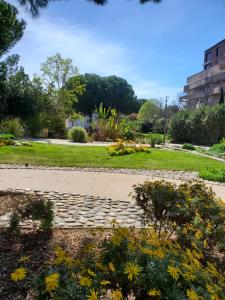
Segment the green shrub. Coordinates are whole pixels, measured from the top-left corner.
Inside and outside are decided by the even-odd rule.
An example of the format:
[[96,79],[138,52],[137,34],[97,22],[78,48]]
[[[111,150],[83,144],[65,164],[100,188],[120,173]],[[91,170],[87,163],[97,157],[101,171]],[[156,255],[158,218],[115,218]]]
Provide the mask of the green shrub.
[[185,143],[190,143],[200,145],[210,145],[218,143],[225,134],[225,105],[215,105],[213,106],[205,106],[191,110],[184,110],[180,111],[173,116],[170,121],[169,126],[169,134],[174,142]]
[[0,140],[15,140],[16,137],[12,134],[0,134]]
[[223,138],[220,142],[219,144],[214,144],[212,147],[211,146],[209,151],[213,153],[219,153],[217,154],[224,153],[225,153],[225,138]]
[[87,142],[87,133],[85,129],[81,127],[75,127],[71,128],[68,132],[68,138],[74,141],[74,142],[85,143]]
[[159,134],[156,134],[152,133],[148,135],[150,140],[151,147],[152,147],[154,148],[156,144],[161,145],[163,142],[163,135]]
[[170,236],[174,233],[184,246],[190,247],[193,241],[205,252],[216,251],[225,251],[225,237],[224,233],[225,219],[225,205],[222,200],[218,200],[212,190],[206,187],[206,185],[200,182],[191,182],[182,184],[178,186],[169,182],[161,181],[152,182],[148,181],[143,184],[135,186],[133,197],[138,205],[142,210],[143,223],[154,227],[159,236],[164,235]]
[[11,134],[0,134],[0,145],[3,146],[14,145],[15,143],[15,136]]
[[203,179],[211,181],[224,182],[225,182],[225,169],[221,169],[207,168],[207,169],[200,171],[199,176]]
[[193,151],[197,149],[193,146],[193,145],[189,143],[186,143],[182,145],[182,149]]
[[26,122],[26,128],[30,136],[39,138],[42,137],[44,128],[45,129],[48,128],[49,124],[50,124],[49,117],[47,114],[42,112],[43,113],[37,113],[28,120]]
[[48,201],[41,199],[29,199],[28,197],[29,203],[20,207],[19,207],[11,214],[10,219],[10,223],[9,227],[11,231],[15,232],[19,232],[20,230],[20,222],[23,222],[29,220],[33,221],[38,221],[40,222],[39,227],[39,229],[44,230],[48,230],[52,228],[53,224],[53,220],[54,216],[53,211],[53,204],[49,199]]
[[9,119],[1,122],[0,127],[0,131],[4,132],[5,133],[14,135],[16,137],[22,137],[24,133],[24,129],[21,123],[20,119],[16,118],[12,118],[14,119]]

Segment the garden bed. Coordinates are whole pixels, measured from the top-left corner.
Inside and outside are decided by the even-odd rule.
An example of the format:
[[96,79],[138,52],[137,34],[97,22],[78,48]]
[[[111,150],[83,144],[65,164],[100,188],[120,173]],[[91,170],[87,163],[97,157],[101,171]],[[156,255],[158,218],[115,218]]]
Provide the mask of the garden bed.
[[[29,257],[30,270],[36,271],[43,266],[43,262],[49,262],[52,258],[53,249],[60,244],[70,254],[74,256],[79,254],[82,248],[89,243],[94,238],[96,243],[96,239],[100,239],[100,235],[95,230],[83,229],[53,229],[52,233],[33,233],[32,231],[24,230],[20,236],[8,233],[5,229],[0,229],[0,266],[1,264],[0,273],[1,280],[0,291],[0,299],[11,299],[15,300],[20,299],[25,299],[30,287],[26,281],[26,279],[22,284],[11,281],[10,275],[18,266],[19,262],[17,261],[23,257]],[[105,230],[103,237],[109,235],[109,230]]]

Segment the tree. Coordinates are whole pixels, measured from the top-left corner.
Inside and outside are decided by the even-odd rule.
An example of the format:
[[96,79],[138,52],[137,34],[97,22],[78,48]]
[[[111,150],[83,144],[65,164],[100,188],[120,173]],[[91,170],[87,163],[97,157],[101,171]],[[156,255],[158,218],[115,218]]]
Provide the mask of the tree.
[[12,5],[2,0],[0,0],[0,58],[4,54],[11,48],[13,47],[18,40],[20,40],[23,35],[23,32],[25,28],[25,21],[21,20],[18,20],[17,17],[18,12],[16,8]]
[[[127,83],[125,79],[115,76],[102,77],[95,74],[85,74],[80,76],[80,81],[85,87],[85,91],[82,95],[78,95],[78,101],[75,105],[76,110],[88,115],[91,116],[94,111],[102,103],[107,110],[109,107],[114,108],[121,113],[127,114],[138,111],[140,106],[133,89],[131,85]],[[67,87],[70,88],[70,80]]]
[[[39,14],[40,9],[41,9],[48,6],[47,5],[53,0],[18,0],[19,3],[27,8],[33,16],[38,16]],[[107,4],[108,0],[87,0],[94,3],[98,5],[103,5]],[[144,4],[148,2],[158,3],[162,1],[160,0],[138,0],[140,4]]]
[[69,78],[73,76],[77,76],[79,74],[78,69],[78,68],[73,66],[72,61],[72,59],[66,58],[65,59],[58,53],[55,55],[47,58],[47,60],[41,65],[41,69],[43,76],[44,80],[46,81],[47,85],[51,86],[57,89],[61,89],[65,84]]
[[6,60],[1,63],[4,69],[4,79],[2,82],[2,87],[3,87],[0,91],[1,110],[0,112],[2,118],[7,117],[19,117],[25,119],[30,116],[31,116],[35,113],[37,106],[36,100],[33,96],[32,92],[32,85],[28,75],[25,72],[23,67],[19,67],[19,55],[11,55]]
[[141,107],[138,114],[138,119],[143,122],[152,122],[156,120],[156,119],[160,117],[161,111],[161,103],[156,99],[152,99],[147,101],[141,106]]

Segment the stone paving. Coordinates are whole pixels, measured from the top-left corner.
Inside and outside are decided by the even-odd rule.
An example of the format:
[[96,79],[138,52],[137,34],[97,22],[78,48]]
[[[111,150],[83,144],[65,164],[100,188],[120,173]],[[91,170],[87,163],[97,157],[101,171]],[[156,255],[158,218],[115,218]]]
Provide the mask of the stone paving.
[[[135,178],[139,183],[143,182],[147,178],[151,180],[158,179],[165,179],[177,183],[188,180],[199,179],[196,172],[157,170],[118,169],[104,168],[98,168],[50,167],[0,164],[0,171],[2,170],[0,182],[6,182],[0,188],[2,190],[16,191],[26,193],[35,193],[39,196],[52,201],[54,205],[54,212],[55,216],[54,225],[55,228],[81,228],[103,227],[107,228],[111,226],[111,221],[115,219],[120,222],[125,226],[130,226],[141,227],[141,212],[132,199],[127,196],[131,189],[132,185],[126,185],[125,183],[130,180]],[[5,204],[1,199],[0,206],[0,227],[4,227],[8,225],[10,213],[8,212],[1,214],[1,206]],[[212,187],[218,190],[225,201],[225,184],[211,183]],[[13,177],[14,170],[18,170],[20,178],[19,184],[10,186],[9,181]],[[33,187],[28,185],[30,189],[26,189],[22,185],[27,178],[31,178],[34,183]],[[44,191],[40,191],[41,178],[46,183]],[[56,191],[60,182],[63,187],[63,192]],[[69,184],[64,179],[63,175],[72,180]],[[48,190],[50,183],[50,175],[54,185]],[[79,191],[79,184],[83,183],[83,189]],[[66,189],[72,185],[72,192]],[[83,176],[81,181],[77,181],[81,175]],[[97,188],[94,195],[94,185]],[[85,195],[81,193],[88,193],[93,195]],[[102,192],[106,190],[109,195]],[[114,193],[117,188],[119,193]],[[44,179],[39,177],[46,175]],[[24,170],[31,170],[25,173]],[[32,171],[34,174],[27,174]],[[72,193],[75,189],[77,193]],[[91,180],[87,181],[90,176]],[[98,197],[100,193],[102,197]],[[93,186],[86,186],[93,184]]]
[[[44,199],[53,201],[54,207],[54,227],[57,228],[80,228],[78,227],[87,228],[102,227],[107,228],[111,227],[112,221],[116,219],[119,222],[123,224],[123,226],[130,227],[130,226],[141,227],[141,212],[133,202],[129,201],[115,200],[91,196],[56,192],[48,192],[14,189],[8,189],[8,191],[19,192],[30,194],[34,193]],[[0,213],[0,227],[7,227],[10,215],[9,212],[2,215]],[[0,204],[0,212],[3,205],[4,205],[3,200]]]
[[187,180],[198,179],[198,173],[196,172],[181,171],[165,170],[156,170],[134,169],[128,169],[120,168],[122,169],[114,168],[94,168],[64,167],[58,167],[36,166],[27,165],[7,164],[0,164],[0,169],[18,169],[51,170],[70,171],[89,172],[108,173],[112,173],[117,174],[115,173],[133,175],[131,174],[138,175],[145,175],[151,177],[167,178],[171,179],[180,180]]

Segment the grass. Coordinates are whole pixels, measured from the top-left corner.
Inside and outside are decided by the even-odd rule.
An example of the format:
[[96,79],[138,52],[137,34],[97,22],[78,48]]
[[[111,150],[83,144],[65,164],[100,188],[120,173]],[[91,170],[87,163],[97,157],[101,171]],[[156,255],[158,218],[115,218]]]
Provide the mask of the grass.
[[215,168],[220,169],[224,167],[224,163],[205,157],[199,156],[195,154],[171,150],[151,149],[151,153],[136,153],[125,156],[109,156],[105,147],[91,146],[69,146],[53,145],[34,143],[33,147],[23,146],[16,147],[12,146],[0,147],[0,163],[12,164],[24,164],[49,166],[82,167],[97,167],[120,168],[149,169],[183,170],[192,171],[201,171],[207,168]]

